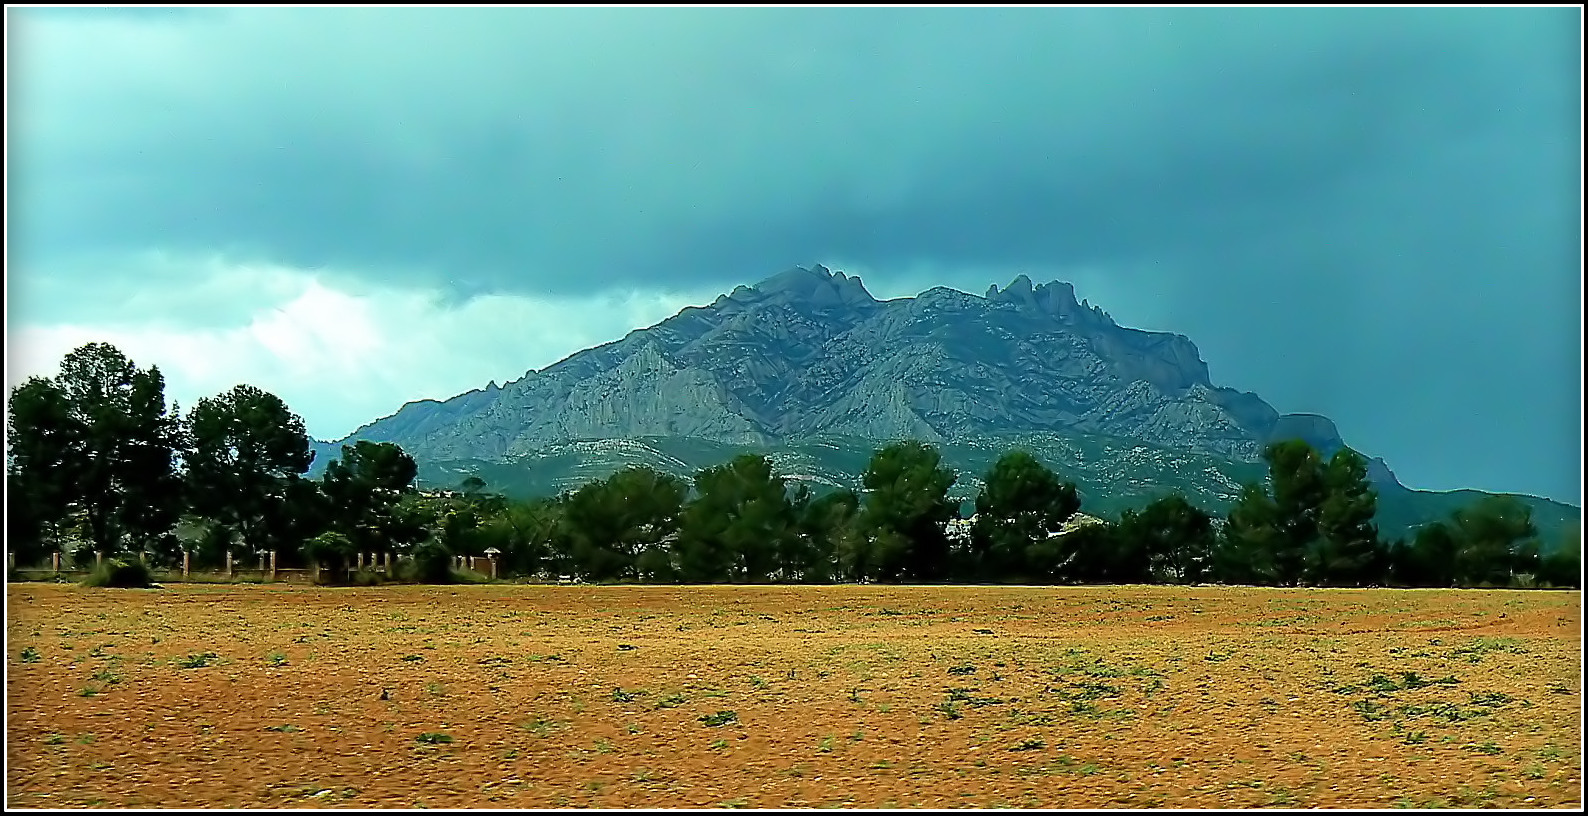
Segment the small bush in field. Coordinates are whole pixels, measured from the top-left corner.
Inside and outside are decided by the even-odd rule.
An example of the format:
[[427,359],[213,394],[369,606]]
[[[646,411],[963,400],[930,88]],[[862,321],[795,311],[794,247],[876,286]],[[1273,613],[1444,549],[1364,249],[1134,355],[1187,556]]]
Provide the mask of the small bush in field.
[[456,582],[452,567],[452,553],[445,545],[433,540],[422,543],[414,548],[410,558],[399,561],[393,568],[394,577],[405,582],[432,584],[450,584]]
[[109,559],[98,566],[81,582],[84,587],[115,588],[149,588],[153,586],[152,574],[146,565],[138,560]]

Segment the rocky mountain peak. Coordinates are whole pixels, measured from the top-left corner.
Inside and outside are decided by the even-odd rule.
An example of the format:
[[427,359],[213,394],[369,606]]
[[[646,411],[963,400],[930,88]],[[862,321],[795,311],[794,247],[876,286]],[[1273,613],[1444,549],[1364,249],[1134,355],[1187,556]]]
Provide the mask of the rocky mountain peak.
[[1043,284],[1034,284],[1026,274],[1020,274],[1001,291],[995,284],[989,288],[984,296],[989,302],[1013,304],[1017,309],[1024,309],[1056,318],[1061,323],[1078,326],[1113,326],[1113,321],[1102,309],[1085,302],[1077,302],[1074,287],[1071,283],[1056,280]]
[[860,277],[836,273],[824,266],[817,264],[810,268],[795,267],[766,279],[749,288],[740,287],[733,292],[734,299],[741,299],[740,291],[744,290],[747,294],[759,294],[762,298],[787,302],[804,302],[819,308],[828,308],[872,304],[877,302],[865,288]]

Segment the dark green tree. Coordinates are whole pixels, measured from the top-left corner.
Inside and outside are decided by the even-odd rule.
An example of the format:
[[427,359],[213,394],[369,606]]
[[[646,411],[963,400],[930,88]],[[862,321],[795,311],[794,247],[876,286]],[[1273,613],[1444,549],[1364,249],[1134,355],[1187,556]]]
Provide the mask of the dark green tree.
[[1209,572],[1216,537],[1209,516],[1188,503],[1182,496],[1176,494],[1155,500],[1139,513],[1133,510],[1125,510],[1116,529],[1115,537],[1124,563],[1139,565],[1128,578],[1159,583],[1200,583]]
[[1285,545],[1279,525],[1279,509],[1261,485],[1247,482],[1243,487],[1240,497],[1230,511],[1214,553],[1213,573],[1218,581],[1231,584],[1272,585],[1280,582],[1276,555]]
[[486,508],[486,515],[479,529],[478,540],[481,552],[493,548],[499,551],[499,563],[502,574],[555,576],[567,567],[560,561],[556,546],[561,507],[555,499],[537,499],[528,501],[503,502],[498,508]]
[[860,499],[853,490],[841,489],[804,502],[795,502],[800,515],[800,529],[802,538],[806,543],[800,558],[791,565],[801,580],[814,583],[829,582],[845,574],[840,567],[840,552],[851,553],[866,540],[859,527]]
[[400,551],[423,540],[427,534],[423,508],[400,502],[414,493],[413,481],[418,472],[414,460],[396,444],[361,441],[342,447],[342,457],[331,462],[321,480],[321,487],[329,512],[327,523],[331,530],[345,535],[355,545],[355,552]]
[[220,395],[200,400],[188,414],[189,448],[185,456],[187,489],[193,511],[229,532],[245,554],[295,549],[303,539],[282,541],[282,536],[292,533],[292,526],[278,522],[301,508],[294,507],[294,499],[301,501],[303,488],[295,486],[314,460],[303,421],[276,396],[250,385],[239,385]]
[[1554,587],[1581,588],[1582,582],[1581,557],[1582,539],[1579,525],[1573,524],[1563,531],[1555,547],[1540,558],[1537,574],[1538,584]]
[[784,479],[776,474],[769,459],[756,455],[742,455],[723,465],[703,469],[695,476],[695,497],[682,511],[678,550],[682,579],[691,582],[767,582],[789,553],[797,551],[799,540],[798,522]]
[[1298,439],[1273,443],[1265,449],[1264,457],[1268,464],[1275,511],[1274,526],[1279,535],[1272,552],[1274,579],[1281,585],[1290,586],[1299,584],[1304,574],[1308,553],[1317,545],[1321,511],[1328,494],[1323,465],[1317,452],[1304,441]]
[[345,535],[338,532],[325,532],[311,538],[302,545],[302,552],[307,562],[330,570],[335,582],[339,582],[347,573],[351,560],[358,551],[354,542]]
[[979,565],[976,577],[983,581],[1029,581],[1050,577],[1054,565],[1056,546],[1050,547],[1047,541],[1081,508],[1074,484],[1061,482],[1054,473],[1025,451],[1012,451],[1002,456],[986,474],[983,488],[975,500],[975,517],[971,529],[971,548]]
[[[179,416],[165,405],[163,377],[156,366],[140,370],[110,343],[91,343],[67,353],[51,389],[35,382],[23,393],[25,413],[32,412],[32,420],[11,413],[12,433],[19,440],[18,452],[36,458],[21,465],[35,470],[48,457],[56,457],[60,473],[47,479],[23,480],[23,486],[41,502],[37,506],[44,520],[59,523],[58,513],[63,493],[73,515],[81,515],[80,531],[87,538],[85,549],[95,549],[111,557],[148,551],[167,559],[176,541],[171,535],[184,501],[176,465],[182,438]],[[44,421],[43,427],[29,427],[28,421]]]
[[862,526],[869,538],[864,564],[865,576],[890,581],[906,578],[924,581],[938,581],[946,572],[949,561],[949,543],[944,525],[950,519],[958,516],[958,508],[946,494],[957,479],[956,473],[942,465],[936,449],[917,440],[892,444],[874,453],[862,477],[862,484],[866,492],[862,513]]
[[1456,533],[1452,526],[1440,521],[1435,521],[1418,529],[1411,543],[1403,553],[1397,573],[1398,582],[1411,586],[1437,588],[1449,588],[1457,583],[1457,556],[1459,549]]
[[[628,467],[614,474],[605,481],[587,484],[566,497],[562,504],[560,535],[564,541],[575,574],[596,581],[639,577],[639,561],[648,550],[668,550],[677,534],[685,492],[684,483],[675,477],[644,467]],[[645,558],[647,568],[656,569],[659,555]]]
[[1510,583],[1516,554],[1523,541],[1535,538],[1538,531],[1532,520],[1532,512],[1529,506],[1513,496],[1489,495],[1454,513],[1455,535],[1458,548],[1455,559],[1456,581],[1467,586],[1505,586]]
[[1318,511],[1318,540],[1310,551],[1307,566],[1308,579],[1315,584],[1334,586],[1360,586],[1382,580],[1386,569],[1384,548],[1373,520],[1376,513],[1377,494],[1368,481],[1365,458],[1350,448],[1341,448],[1330,460],[1324,471],[1325,497]]
[[1058,581],[1075,584],[1116,583],[1126,579],[1120,577],[1138,572],[1140,564],[1128,564],[1123,557],[1125,550],[1120,545],[1116,524],[1088,524],[1078,526],[1052,540],[1056,547],[1058,554],[1055,576]]
[[69,519],[77,497],[73,473],[82,466],[73,458],[80,452],[70,407],[63,391],[48,378],[31,377],[12,391],[8,407],[6,474],[7,492],[6,547],[20,565],[36,564],[60,547],[60,536]]

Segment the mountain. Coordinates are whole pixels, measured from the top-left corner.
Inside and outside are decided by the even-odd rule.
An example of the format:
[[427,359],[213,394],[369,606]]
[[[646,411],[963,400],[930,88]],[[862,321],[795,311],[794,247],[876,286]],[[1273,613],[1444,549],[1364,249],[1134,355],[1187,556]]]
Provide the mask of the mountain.
[[[1282,415],[1255,394],[1214,385],[1194,343],[1182,335],[1123,328],[1099,307],[1078,301],[1070,283],[1033,284],[1025,275],[980,297],[941,287],[911,297],[879,301],[854,277],[819,266],[797,267],[591,349],[500,386],[496,384],[443,401],[415,401],[335,443],[321,443],[321,463],[352,440],[396,442],[420,462],[422,479],[473,468],[491,483],[516,493],[554,492],[636,460],[684,475],[744,451],[765,452],[819,483],[852,485],[874,447],[908,437],[931,442],[962,472],[961,491],[1009,447],[1026,447],[1083,488],[1100,511],[1165,490],[1179,490],[1210,509],[1223,509],[1246,479],[1261,478],[1260,451],[1272,440],[1301,437],[1328,456],[1345,444],[1331,420],[1311,413]],[[1411,493],[1375,458],[1370,471],[1382,494]]]

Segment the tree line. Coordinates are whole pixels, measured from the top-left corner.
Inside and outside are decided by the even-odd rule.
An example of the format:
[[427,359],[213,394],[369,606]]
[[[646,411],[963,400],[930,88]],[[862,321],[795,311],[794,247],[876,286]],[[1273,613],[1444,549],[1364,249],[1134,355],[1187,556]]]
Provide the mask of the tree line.
[[472,476],[452,491],[426,493],[415,488],[416,463],[396,444],[364,441],[345,447],[317,481],[305,477],[314,459],[302,420],[274,395],[246,384],[198,402],[186,415],[166,404],[158,368],[140,369],[110,344],[92,343],[68,353],[56,378],[33,377],[13,390],[8,415],[8,546],[20,563],[34,563],[63,547],[177,563],[186,549],[200,567],[275,550],[284,565],[346,565],[358,552],[402,553],[418,580],[448,580],[452,554],[497,554],[503,575],[669,583],[1219,583],[1285,586],[1580,586],[1579,550],[1571,545],[1542,556],[1530,508],[1512,497],[1490,496],[1418,531],[1411,539],[1384,540],[1374,522],[1378,501],[1360,454],[1345,448],[1326,460],[1299,439],[1267,447],[1268,484],[1247,484],[1226,517],[1214,517],[1173,494],[1109,521],[1084,518],[1076,488],[1023,450],[1004,454],[986,474],[969,519],[948,493],[959,478],[927,443],[902,441],[874,451],[857,491],[841,489],[815,495],[804,482],[790,482],[765,456],[743,455],[687,479],[635,466],[558,496],[511,501]]

